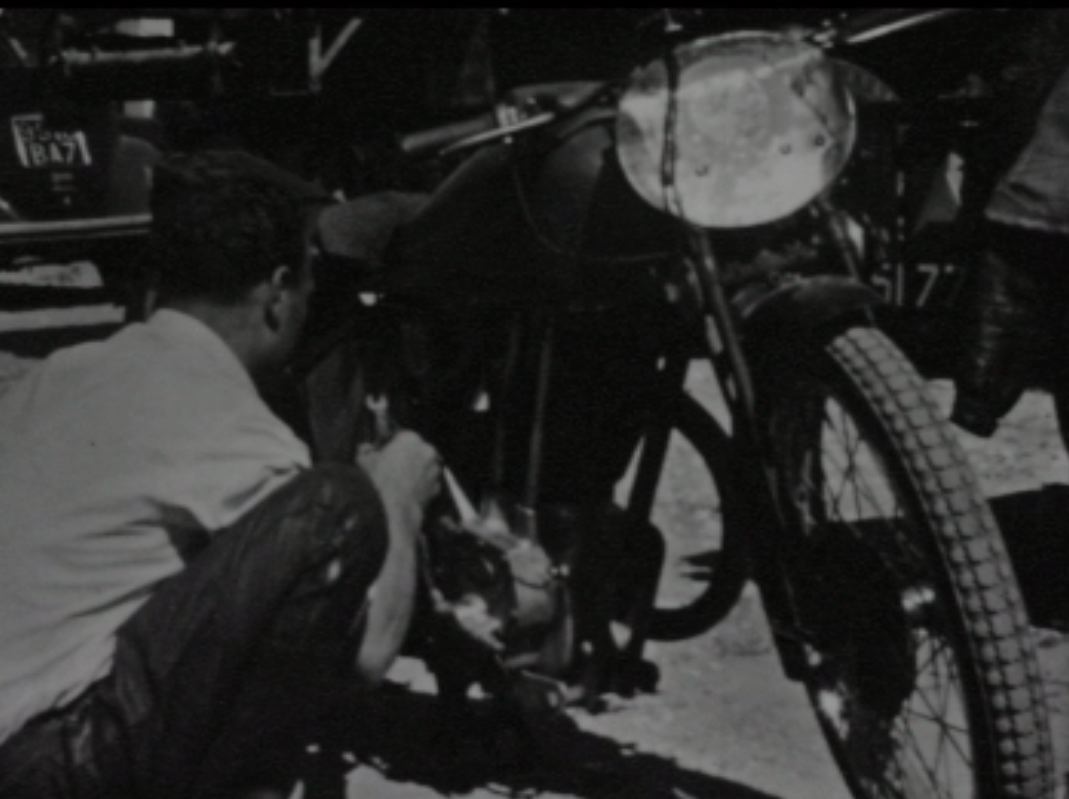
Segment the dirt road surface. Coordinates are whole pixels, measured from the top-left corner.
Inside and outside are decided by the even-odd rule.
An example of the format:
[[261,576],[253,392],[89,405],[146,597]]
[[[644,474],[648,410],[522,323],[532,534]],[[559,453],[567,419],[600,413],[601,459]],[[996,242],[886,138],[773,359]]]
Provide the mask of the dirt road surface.
[[[627,699],[610,697],[604,712],[572,711],[543,733],[538,753],[487,721],[478,735],[455,729],[441,718],[431,692],[431,682],[419,662],[404,658],[391,673],[391,684],[373,701],[339,710],[337,722],[348,745],[310,757],[307,779],[293,796],[308,799],[426,799],[442,796],[488,799],[501,796],[551,797],[618,797],[750,799],[844,799],[849,795],[830,758],[801,688],[783,678],[756,595],[749,588],[729,618],[711,633],[683,643],[650,647],[650,656],[662,669],[658,692]],[[1049,399],[1031,394],[1016,408],[993,441],[964,440],[990,497],[1035,490],[1049,484],[1069,486],[1069,466],[1058,437]],[[1069,636],[1039,627],[1035,632],[1044,671],[1060,773],[1069,770]],[[684,457],[682,465],[670,471],[661,511],[699,520],[709,511],[684,498],[702,493],[704,474]],[[32,362],[0,353],[0,383],[23,371]],[[698,375],[693,388],[714,406],[707,381]],[[945,384],[931,386],[945,406],[951,396]],[[1042,599],[1045,585],[1031,588]],[[1069,573],[1063,566],[1054,578]]]

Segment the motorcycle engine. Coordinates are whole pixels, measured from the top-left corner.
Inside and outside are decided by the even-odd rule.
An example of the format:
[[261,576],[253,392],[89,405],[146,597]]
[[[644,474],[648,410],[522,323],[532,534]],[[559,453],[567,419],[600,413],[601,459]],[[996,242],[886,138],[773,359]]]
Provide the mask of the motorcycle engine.
[[[574,647],[567,586],[563,575],[540,543],[506,529],[467,529],[442,516],[425,530],[427,548],[425,577],[436,613],[454,632],[445,634],[446,643],[456,648],[457,631],[485,655],[493,655],[492,661],[498,672],[513,673],[521,672],[559,678],[571,662]],[[468,657],[469,671],[483,670],[470,681],[485,681],[485,669],[475,669],[477,662],[488,658]]]

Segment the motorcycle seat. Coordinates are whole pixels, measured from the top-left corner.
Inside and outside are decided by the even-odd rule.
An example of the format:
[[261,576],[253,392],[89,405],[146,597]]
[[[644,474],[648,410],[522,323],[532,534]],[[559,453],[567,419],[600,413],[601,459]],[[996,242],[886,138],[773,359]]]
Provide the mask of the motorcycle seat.
[[344,203],[330,206],[321,213],[317,221],[319,244],[325,255],[334,258],[357,262],[361,269],[376,272],[384,268],[386,254],[397,231],[420,213],[430,198],[426,194],[396,191],[384,191],[358,197]]

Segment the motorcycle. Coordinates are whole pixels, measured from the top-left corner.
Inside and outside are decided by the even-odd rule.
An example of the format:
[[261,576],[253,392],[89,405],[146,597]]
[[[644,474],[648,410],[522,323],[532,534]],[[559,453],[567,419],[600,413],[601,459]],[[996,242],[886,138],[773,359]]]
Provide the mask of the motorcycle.
[[[434,151],[461,162],[430,197],[361,198],[327,212],[320,236],[320,323],[303,361],[310,438],[320,459],[350,460],[358,444],[383,439],[397,424],[415,428],[439,448],[448,464],[442,505],[429,514],[421,567],[422,608],[411,647],[428,661],[444,694],[458,700],[473,682],[523,705],[558,708],[574,697],[653,686],[655,675],[641,657],[646,640],[677,641],[704,633],[727,615],[750,580],[756,584],[786,676],[803,684],[844,779],[855,796],[1047,796],[1053,784],[1048,722],[1024,605],[1001,536],[968,461],[913,365],[878,325],[882,298],[866,282],[863,226],[842,201],[858,134],[859,72],[828,53],[844,36],[746,32],[699,36],[673,29],[657,51],[624,81],[519,88],[493,114],[410,137],[408,149]],[[717,528],[683,563],[686,580],[670,572],[678,547],[654,520],[657,493],[678,439],[698,453],[684,469],[704,468],[715,488]],[[702,364],[710,367],[724,407],[718,411],[691,394],[689,377]],[[372,210],[390,219],[383,230],[346,237]],[[682,601],[665,589],[682,581],[697,589]],[[493,634],[476,636],[463,621],[475,617]]]

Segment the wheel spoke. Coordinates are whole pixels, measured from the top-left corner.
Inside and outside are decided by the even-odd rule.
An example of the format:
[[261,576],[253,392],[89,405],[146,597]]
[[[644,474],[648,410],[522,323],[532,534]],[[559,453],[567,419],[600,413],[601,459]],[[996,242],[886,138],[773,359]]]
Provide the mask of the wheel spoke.
[[[936,657],[941,654],[949,651],[948,645],[940,640],[937,647],[933,642],[931,654],[924,660],[921,663],[918,667],[918,671],[925,671],[929,665],[935,662]],[[929,635],[928,641],[932,643],[932,640]]]
[[944,796],[952,798],[951,793],[940,790],[940,785],[942,781],[938,779],[937,775],[928,764],[924,762],[923,754],[920,752],[914,739],[910,735],[909,739],[911,748],[914,754],[919,761],[922,769],[928,777],[929,784],[936,792],[938,796]]
[[[864,506],[861,497],[867,499],[876,516],[882,519],[895,529],[893,535],[899,546],[908,551],[914,563],[923,563],[923,557],[900,524],[890,525],[892,519],[898,522],[904,521],[904,509],[886,474],[886,470],[879,455],[869,445],[865,444],[865,451],[869,456],[869,464],[858,464],[856,455],[864,443],[856,426],[851,423],[849,427],[857,434],[852,437],[847,433],[844,447],[822,447],[822,454],[838,472],[844,481],[851,477],[858,511]],[[871,485],[869,479],[873,470],[874,466],[882,475],[881,490]],[[852,454],[849,464],[844,464],[836,457],[838,449]],[[832,495],[840,498],[848,488],[844,486]],[[846,416],[845,409],[839,406],[839,416]],[[888,500],[894,504],[889,508],[884,507]],[[840,507],[838,498],[835,506]]]
[[[956,680],[952,662],[947,658],[938,658],[938,654],[950,654],[949,650],[943,642],[934,640],[929,636],[926,641],[932,651],[916,669],[918,678],[915,684],[916,689],[912,695],[917,697],[927,709],[927,714],[914,709],[912,702],[907,702],[903,708],[904,713],[910,717],[923,720],[937,727],[940,733],[935,759],[936,763],[945,762],[943,756],[945,744],[949,743],[956,751],[963,763],[971,765],[972,761],[970,753],[964,750],[954,732],[968,736],[968,730],[947,721],[953,693],[952,683]],[[928,672],[928,666],[933,666],[936,691],[939,695],[933,699],[921,684],[920,675]],[[939,666],[946,667],[946,679],[940,679]],[[909,668],[910,664],[903,662],[901,668]],[[904,727],[904,721],[900,716],[899,723]]]
[[[920,719],[940,726],[950,731],[967,735],[968,731],[967,728],[962,727],[948,723],[939,718],[931,716],[909,709],[905,711],[911,717]],[[958,751],[964,758],[968,758],[967,753]]]
[[[837,523],[843,525],[857,540],[876,543],[871,540],[872,536],[866,535],[856,522],[841,517],[837,517]],[[897,531],[901,526],[890,522],[899,520],[900,508],[896,507],[894,517],[885,520],[888,527]],[[817,488],[810,483],[806,483],[809,494],[817,493]],[[904,540],[903,536],[897,532],[892,532],[891,537],[897,540]],[[888,563],[887,566],[899,574],[899,570],[893,565]],[[903,580],[908,582],[908,575],[902,574]],[[876,505],[875,495],[871,495],[873,504]],[[835,501],[835,507],[839,508],[839,502]]]
[[[897,543],[900,548],[908,552],[909,560],[914,564],[922,563],[921,554],[906,534],[902,523],[905,519],[903,508],[896,498],[894,504],[889,513],[882,513],[881,503],[875,490],[869,487],[868,480],[858,472],[855,465],[843,466],[829,456],[829,460],[833,460],[833,466],[846,474],[855,475],[859,478],[855,482],[857,494],[856,504],[859,508],[863,506],[861,495],[868,499],[872,507],[881,517],[890,531],[889,537]],[[837,521],[845,526],[849,531],[859,539],[874,544],[879,544],[879,540],[873,540],[873,536],[866,536],[858,526],[840,514]],[[904,582],[908,583],[912,577],[902,571],[901,567],[896,564],[885,561],[885,565],[901,577]],[[838,493],[832,492],[836,509],[841,508],[841,498],[847,489],[843,486]],[[810,483],[807,488],[811,494],[817,493],[818,489]],[[831,487],[826,487],[829,492]]]
[[[858,474],[854,465],[845,465],[838,461],[829,453],[825,453],[827,459],[831,464],[844,478],[837,493],[830,484],[825,484],[824,488],[831,496],[833,506],[839,510],[842,506],[842,499],[847,489],[847,482],[844,477]],[[875,493],[869,490],[863,492],[866,499],[868,499],[876,510],[879,510],[879,501]],[[811,477],[803,477],[809,492],[814,495],[821,493],[817,486],[813,485]],[[853,481],[855,486],[854,491],[859,492],[863,489],[857,480]],[[855,497],[856,503],[861,506],[860,497]],[[826,474],[826,470],[822,470],[822,474]]]
[[[863,504],[861,500],[862,494],[879,516],[887,517],[888,513],[883,510],[880,498],[870,485],[859,467],[866,464],[859,464],[857,455],[864,443],[859,434],[855,435],[851,443],[851,437],[848,433],[841,447],[821,446],[822,454],[836,470],[844,484],[836,496],[841,497],[847,490],[846,482],[850,477],[856,505],[859,510]],[[897,516],[901,511],[897,498],[893,492],[882,492],[894,503],[889,515],[893,517]],[[882,467],[876,455],[866,443],[865,448],[872,465]],[[841,451],[846,455],[845,464],[836,457]],[[839,413],[843,416],[844,410],[840,406]],[[851,425],[856,434],[856,426]]]
[[[961,728],[957,728],[945,721],[945,710],[941,713],[931,706],[931,702],[922,694],[921,696],[922,700],[932,714],[932,716],[926,716],[911,710],[907,708],[907,712],[910,716],[930,721],[942,730],[951,731],[956,731],[968,734],[968,730]],[[949,734],[944,737],[950,741],[964,762],[971,763],[971,755],[962,749],[953,735]]]
[[834,491],[831,485],[825,485],[826,489],[831,493],[836,507],[841,508],[841,501],[849,485],[852,485],[855,493],[855,502],[860,508],[862,496],[869,501],[875,510],[880,511],[880,501],[876,493],[868,486],[867,482],[857,478],[848,482],[848,478],[853,477],[860,478],[856,463],[852,462],[845,464],[835,458],[831,452],[824,452],[825,458],[841,477],[841,485],[838,491]]
[[[954,735],[946,734],[940,734],[937,740],[932,766],[937,769],[942,764],[945,770],[949,770],[948,759],[944,756],[946,752],[946,744],[949,743],[951,748],[955,750],[962,765],[968,768],[972,768],[973,760],[969,753],[962,748],[961,743]],[[920,748],[915,736],[903,731],[903,736],[909,738],[914,753],[922,760],[927,760]],[[941,730],[947,727],[943,724],[936,724]],[[968,731],[960,731],[966,735]],[[952,781],[948,774],[947,780]],[[919,716],[917,718],[927,718]]]
[[[963,762],[971,765],[971,755],[963,749],[955,733],[968,736],[968,729],[948,722],[946,718],[949,711],[953,690],[950,684],[951,674],[946,682],[940,681],[941,695],[934,701],[919,685],[912,695],[924,705],[928,712],[924,713],[914,708],[912,702],[908,701],[904,704],[902,711],[896,722],[905,736],[914,739],[907,729],[903,715],[927,722],[939,729],[940,735],[935,759],[936,763],[943,760],[944,745],[948,743],[954,748]],[[908,668],[909,664],[903,662],[900,667]],[[915,746],[919,755],[920,750]]]

